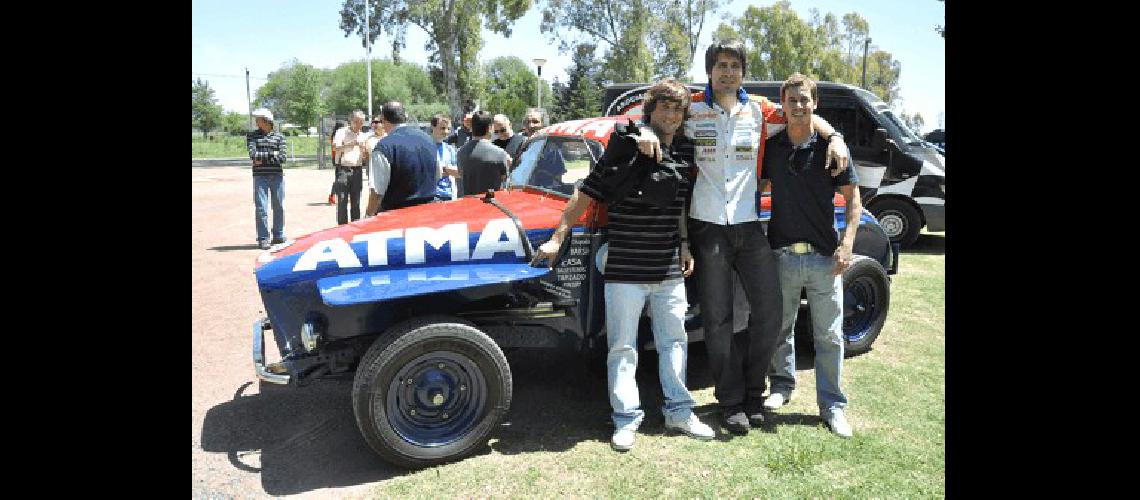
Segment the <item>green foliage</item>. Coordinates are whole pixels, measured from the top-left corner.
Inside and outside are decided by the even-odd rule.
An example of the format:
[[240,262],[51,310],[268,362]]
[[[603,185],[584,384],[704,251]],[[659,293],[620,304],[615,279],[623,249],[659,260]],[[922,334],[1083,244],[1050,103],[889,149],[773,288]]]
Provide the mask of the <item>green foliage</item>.
[[601,69],[601,63],[594,59],[595,45],[584,43],[576,47],[569,72],[569,81],[565,84],[558,84],[558,89],[555,93],[554,103],[551,107],[551,123],[597,116],[601,112],[600,105],[603,88]]
[[583,44],[588,44],[605,49],[604,79],[609,82],[646,82],[660,76],[671,76],[682,78],[687,75],[707,14],[714,12],[720,5],[720,0],[606,0],[587,2],[572,0],[547,0],[540,29],[559,45],[560,51],[570,51]]
[[232,112],[226,112],[221,118],[221,127],[227,134],[234,135],[243,136],[250,130],[249,121],[249,115],[244,113]]
[[486,82],[487,97],[482,103],[482,108],[494,114],[504,114],[509,118],[514,129],[520,130],[526,108],[535,106],[537,86],[541,84],[544,106],[551,106],[552,93],[548,84],[544,81],[540,84],[535,72],[521,59],[515,56],[493,58],[484,67]]
[[202,131],[204,137],[208,132],[217,128],[221,121],[222,107],[216,103],[215,92],[209,86],[208,82],[198,77],[192,84],[192,126]]
[[327,80],[325,72],[308,64],[301,63],[295,59],[282,66],[282,68],[269,74],[268,81],[257,90],[256,104],[270,109],[279,123],[291,123],[304,126],[314,125],[325,110],[322,94]]
[[[480,99],[484,84],[477,55],[482,45],[480,33],[483,26],[492,31],[509,37],[512,31],[512,23],[524,15],[532,5],[532,0],[395,0],[395,1],[368,1],[370,39],[374,42],[381,31],[392,36],[394,57],[403,45],[407,24],[413,24],[424,30],[429,36],[426,48],[432,52],[432,60],[440,65],[440,77],[436,82],[441,83],[451,109],[457,112],[461,109],[463,99]],[[344,0],[340,14],[340,26],[346,37],[355,33],[363,37],[365,0]]]
[[[862,86],[862,77],[864,45],[870,34],[869,22],[857,13],[851,11],[840,18],[831,13],[820,15],[818,10],[812,8],[809,21],[804,21],[791,9],[790,2],[784,0],[767,7],[749,6],[740,17],[728,19],[718,27],[713,36],[716,41],[738,39],[744,42],[748,52],[747,79],[782,81],[797,71],[819,81],[831,81]],[[889,52],[880,49],[871,44],[866,63],[867,78],[865,88],[893,106],[897,103],[901,65]]]
[[447,104],[442,102],[434,103],[421,103],[405,105],[405,109],[407,112],[409,121],[429,122],[431,117],[438,113],[442,113],[450,117],[449,109]]
[[[379,114],[380,107],[385,103],[392,100],[398,101],[406,106],[439,103],[442,99],[432,83],[431,78],[425,70],[417,65],[406,63],[397,64],[390,60],[375,60],[371,62],[372,78],[372,108],[374,114]],[[346,115],[357,109],[368,112],[366,65],[364,61],[355,61],[342,64],[330,71],[328,78],[328,88],[326,102],[328,111],[338,115]]]

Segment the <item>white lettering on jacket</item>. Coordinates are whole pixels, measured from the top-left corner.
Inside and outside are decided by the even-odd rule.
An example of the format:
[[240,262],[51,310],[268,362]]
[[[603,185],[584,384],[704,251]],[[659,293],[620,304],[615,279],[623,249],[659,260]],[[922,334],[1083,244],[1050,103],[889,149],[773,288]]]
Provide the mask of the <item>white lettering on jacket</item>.
[[[498,252],[512,252],[517,257],[525,257],[525,249],[516,227],[510,218],[490,219],[481,233],[472,253],[470,249],[468,227],[466,223],[449,224],[439,228],[423,227],[390,230],[356,235],[352,242],[366,242],[368,267],[388,265],[388,241],[403,237],[405,245],[404,264],[409,265],[426,263],[426,246],[430,245],[437,250],[448,244],[450,249],[450,260],[454,262],[491,259]],[[293,267],[294,272],[315,270],[321,262],[334,262],[340,269],[362,267],[360,260],[347,242],[339,238],[317,242],[302,254]]]

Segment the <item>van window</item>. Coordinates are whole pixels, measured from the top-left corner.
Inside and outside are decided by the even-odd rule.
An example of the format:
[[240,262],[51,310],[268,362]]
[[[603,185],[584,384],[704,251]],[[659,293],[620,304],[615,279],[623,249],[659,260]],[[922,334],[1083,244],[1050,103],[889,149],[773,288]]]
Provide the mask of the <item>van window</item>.
[[839,131],[844,137],[849,146],[870,147],[874,135],[874,131],[878,126],[877,122],[871,118],[870,114],[862,106],[846,107],[832,107],[828,106],[815,111],[819,115]]

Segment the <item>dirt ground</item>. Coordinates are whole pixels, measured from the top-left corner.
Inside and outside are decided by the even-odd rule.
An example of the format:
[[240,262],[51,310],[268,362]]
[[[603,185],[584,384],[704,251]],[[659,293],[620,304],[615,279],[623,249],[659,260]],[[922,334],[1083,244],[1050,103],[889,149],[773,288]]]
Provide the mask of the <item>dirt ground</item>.
[[[321,382],[297,391],[288,387],[264,387],[254,376],[251,358],[251,331],[253,322],[264,315],[253,275],[254,260],[260,253],[255,242],[251,171],[246,167],[192,168],[192,479],[192,497],[242,497],[291,494],[358,496],[391,469],[372,454],[357,432],[348,395],[352,378]],[[333,176],[332,170],[288,169],[285,173],[285,236],[295,237],[335,225],[335,206],[325,204]],[[276,350],[267,340],[268,351]],[[333,492],[325,488],[346,488]]]

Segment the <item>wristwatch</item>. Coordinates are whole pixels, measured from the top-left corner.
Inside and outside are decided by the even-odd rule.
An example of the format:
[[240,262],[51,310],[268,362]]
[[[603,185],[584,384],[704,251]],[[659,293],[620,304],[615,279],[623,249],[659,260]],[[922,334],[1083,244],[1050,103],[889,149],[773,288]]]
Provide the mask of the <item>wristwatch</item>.
[[828,141],[830,141],[834,138],[838,137],[842,138],[843,137],[841,133],[837,131],[835,131],[828,137]]

